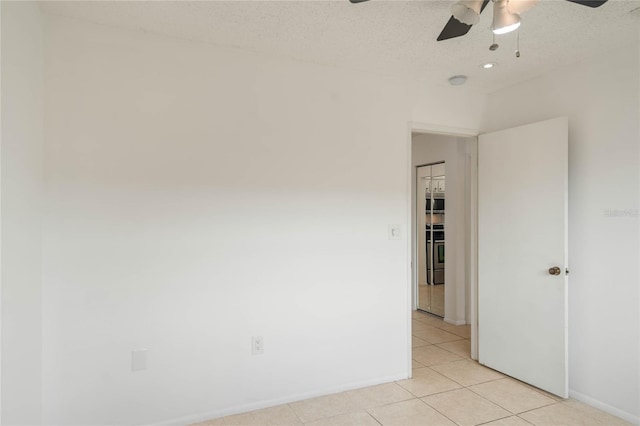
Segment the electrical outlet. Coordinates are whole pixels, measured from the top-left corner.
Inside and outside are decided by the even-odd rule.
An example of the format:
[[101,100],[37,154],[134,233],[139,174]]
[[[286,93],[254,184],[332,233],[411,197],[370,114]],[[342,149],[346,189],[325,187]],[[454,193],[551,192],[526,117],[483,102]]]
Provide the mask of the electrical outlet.
[[263,337],[261,336],[253,336],[252,339],[252,355],[260,355],[264,354],[264,344]]
[[132,359],[131,370],[132,372],[146,370],[147,368],[147,361],[148,349],[141,349],[139,350],[132,350]]

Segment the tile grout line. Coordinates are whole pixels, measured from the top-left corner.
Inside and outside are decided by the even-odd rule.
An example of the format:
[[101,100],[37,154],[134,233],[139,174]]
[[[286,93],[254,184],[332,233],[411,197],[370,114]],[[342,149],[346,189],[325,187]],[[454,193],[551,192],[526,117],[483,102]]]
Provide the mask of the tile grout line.
[[[518,417],[517,415],[511,414],[511,415],[490,420],[486,422],[480,423],[474,426],[480,426],[484,425],[497,421],[505,419],[512,417]],[[528,421],[527,423],[529,423]]]
[[304,425],[305,424],[300,417],[293,407],[292,408],[291,403],[286,403],[287,407],[293,412],[296,417],[300,422],[300,424]]
[[[511,414],[511,415],[507,417],[513,416],[517,416],[518,414],[501,405],[496,402],[490,400],[484,396],[476,392],[472,389],[470,387],[466,387],[466,389],[483,399],[498,407],[503,409]],[[499,380],[503,380],[506,378],[501,378],[503,379],[499,379]],[[470,385],[473,386],[477,386],[475,385]]]
[[557,404],[561,404],[563,402],[559,401],[555,401],[553,402],[539,407],[526,410],[516,414],[517,416],[537,410],[541,408],[549,407]]
[[518,418],[526,422],[527,423],[535,426],[535,424],[531,422],[524,418],[520,417],[520,415],[517,415]]
[[369,412],[369,410],[365,410],[366,413],[372,418],[380,425],[383,426],[383,425],[374,415]]
[[450,418],[445,414],[441,412],[436,408],[432,406],[425,401],[421,398],[417,398],[418,400],[432,409],[450,421],[456,425],[460,426],[459,423],[455,422],[454,420]]

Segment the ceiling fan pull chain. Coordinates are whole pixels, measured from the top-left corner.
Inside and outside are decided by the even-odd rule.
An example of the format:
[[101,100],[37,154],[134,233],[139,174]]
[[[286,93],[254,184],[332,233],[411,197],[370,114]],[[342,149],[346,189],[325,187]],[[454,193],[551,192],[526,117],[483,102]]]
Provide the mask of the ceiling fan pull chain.
[[516,47],[515,54],[516,58],[520,58],[519,41],[519,34],[520,30],[518,27],[516,35]]
[[498,49],[499,45],[495,42],[495,35],[496,34],[492,33],[493,38],[493,42],[489,48],[490,51],[494,51]]

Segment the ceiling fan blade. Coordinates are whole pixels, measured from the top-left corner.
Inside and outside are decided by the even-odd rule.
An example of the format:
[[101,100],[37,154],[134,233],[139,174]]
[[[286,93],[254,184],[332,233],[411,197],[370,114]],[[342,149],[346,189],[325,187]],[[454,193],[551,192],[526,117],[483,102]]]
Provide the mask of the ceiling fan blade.
[[566,0],[575,3],[593,8],[596,8],[602,6],[605,2],[606,4],[607,0]]
[[355,4],[367,1],[369,0],[349,0],[351,3]]
[[459,21],[452,16],[451,16],[449,20],[438,37],[437,41],[445,40],[461,36],[467,34],[471,27],[471,25],[464,24]]
[[[462,36],[468,33],[472,26],[467,24],[462,23],[452,16],[451,16],[449,20],[438,37],[436,41],[440,41]],[[480,10],[481,13],[488,4],[490,0],[484,0]]]

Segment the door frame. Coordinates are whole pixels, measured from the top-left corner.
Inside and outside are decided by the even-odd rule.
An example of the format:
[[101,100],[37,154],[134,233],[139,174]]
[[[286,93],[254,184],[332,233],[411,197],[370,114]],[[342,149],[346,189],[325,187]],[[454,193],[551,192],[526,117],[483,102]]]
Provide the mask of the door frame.
[[[408,337],[409,348],[408,355],[409,377],[412,377],[412,351],[411,347],[412,333],[412,314],[416,307],[415,296],[415,284],[417,280],[417,269],[412,265],[417,265],[417,257],[416,243],[413,234],[413,219],[412,202],[415,195],[412,190],[412,174],[413,170],[412,153],[412,134],[433,134],[460,137],[478,137],[480,133],[478,129],[446,126],[432,123],[412,122],[407,123],[407,165],[406,169],[407,175],[407,187],[406,191],[408,207],[407,228],[407,249],[410,256],[410,261],[407,266],[407,277]],[[471,328],[471,358],[477,360],[478,355],[477,300],[477,275],[478,269],[477,262],[478,256],[477,235],[478,213],[477,206],[478,156],[477,143],[470,154],[470,226],[469,233],[470,239],[469,268],[470,310]]]

